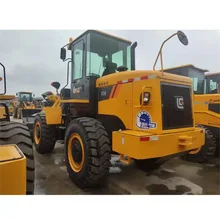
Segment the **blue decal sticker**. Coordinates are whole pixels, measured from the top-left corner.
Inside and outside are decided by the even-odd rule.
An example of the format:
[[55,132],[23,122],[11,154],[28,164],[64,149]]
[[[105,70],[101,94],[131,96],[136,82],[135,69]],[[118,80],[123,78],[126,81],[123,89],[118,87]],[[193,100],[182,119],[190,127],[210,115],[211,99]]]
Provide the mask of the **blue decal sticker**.
[[136,125],[138,128],[147,130],[151,129],[155,129],[157,125],[155,124],[157,123],[152,122],[151,117],[149,113],[145,111],[142,111],[138,113],[136,119]]

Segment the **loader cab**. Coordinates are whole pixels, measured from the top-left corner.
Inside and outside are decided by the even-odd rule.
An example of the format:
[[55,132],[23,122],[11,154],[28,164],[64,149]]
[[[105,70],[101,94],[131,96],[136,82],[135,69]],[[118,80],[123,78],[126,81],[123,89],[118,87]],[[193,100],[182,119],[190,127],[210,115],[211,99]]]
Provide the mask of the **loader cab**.
[[[129,41],[116,37],[97,31],[89,30],[84,33],[69,44],[68,45],[68,49],[71,54],[71,60],[72,66],[71,71],[71,89],[67,91],[67,89],[61,90],[61,96],[65,99],[69,99],[88,100],[90,104],[94,106],[94,103],[97,103],[96,80],[101,77],[111,74],[120,74],[120,72],[128,70],[135,70],[135,48],[137,45],[136,41],[133,45],[130,41]],[[66,51],[64,47],[61,50],[61,54],[60,58],[64,61],[66,60]]]
[[206,74],[205,77],[205,93],[209,94],[213,94],[220,93],[220,73],[213,73],[209,74]]
[[22,105],[23,102],[27,104],[28,106],[28,102],[29,103],[33,102],[33,97],[34,97],[32,93],[28,92],[18,92],[20,93],[16,93],[17,98],[20,106],[21,105]]
[[192,80],[194,94],[202,94],[206,93],[206,88],[205,73],[209,70],[198,68],[191,64],[186,64],[188,65],[184,65],[167,69],[164,70],[169,73],[190,77]]

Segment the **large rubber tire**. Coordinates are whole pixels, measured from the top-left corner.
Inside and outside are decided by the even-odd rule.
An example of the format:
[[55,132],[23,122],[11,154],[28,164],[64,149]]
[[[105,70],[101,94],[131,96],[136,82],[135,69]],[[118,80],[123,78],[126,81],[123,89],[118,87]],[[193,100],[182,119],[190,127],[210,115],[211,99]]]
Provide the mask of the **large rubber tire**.
[[[57,138],[57,131],[56,126],[52,125],[47,125],[46,122],[45,115],[42,115],[38,114],[35,119],[33,129],[33,139],[36,150],[38,153],[43,154],[51,153],[53,150],[54,149]],[[39,123],[40,132],[39,137],[39,142],[37,141],[36,136],[36,124]]]
[[203,145],[199,152],[198,152],[195,154],[189,154],[189,153],[183,156],[183,160],[184,159],[191,162],[200,163],[204,163],[210,161],[208,160],[214,158],[216,149],[216,140],[214,136],[210,130],[204,126],[200,125],[197,125],[197,127],[204,129],[205,129],[205,145]]
[[33,148],[29,130],[28,130],[27,126],[21,123],[13,122],[8,122],[4,121],[6,122],[0,122],[0,145],[12,144],[16,144],[26,157],[26,167],[27,175],[26,173],[27,181],[27,185],[26,194],[34,194],[34,188],[35,170],[35,166]]
[[220,140],[218,136],[216,139],[216,144],[215,157],[220,159]]
[[17,114],[18,108],[16,107],[14,107],[13,112],[13,118],[17,118]]
[[[67,129],[65,136],[65,159],[67,170],[71,180],[79,187],[83,189],[86,188],[90,188],[99,186],[104,183],[108,175],[109,171],[111,155],[111,150],[110,141],[107,133],[105,129],[101,123],[95,119],[91,118],[83,117],[74,120],[70,123]],[[68,156],[68,148],[71,153],[74,150],[73,146],[78,140],[70,140],[74,135],[78,136],[82,143],[81,148],[84,155],[84,160],[81,161],[82,166],[78,171],[74,170],[70,160],[74,160],[72,154]]]
[[152,159],[136,160],[135,159],[136,166],[140,169],[147,172],[150,171],[154,170],[158,168],[165,163],[165,161],[161,161],[160,158],[150,158]]

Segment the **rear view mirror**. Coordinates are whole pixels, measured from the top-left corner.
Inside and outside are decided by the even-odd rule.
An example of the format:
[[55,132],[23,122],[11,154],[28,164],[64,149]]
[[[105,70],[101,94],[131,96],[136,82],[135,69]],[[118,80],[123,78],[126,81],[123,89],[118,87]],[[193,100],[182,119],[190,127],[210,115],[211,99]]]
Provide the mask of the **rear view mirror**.
[[0,90],[0,94],[3,95],[6,93],[6,78],[5,69],[4,65],[0,63],[0,81],[3,81],[4,87],[3,85],[3,89],[2,91],[2,86],[0,87],[1,89]]
[[61,48],[60,53],[60,59],[62,59],[64,61],[66,58],[66,49],[65,48]]
[[18,96],[18,93],[16,93],[16,96]]
[[163,42],[161,46],[156,59],[153,67],[153,70],[155,70],[155,67],[157,63],[159,57],[160,57],[161,63],[161,69],[163,75],[163,64],[162,53],[162,49],[165,43],[172,38],[177,35],[178,38],[181,43],[186,46],[188,45],[188,39],[186,35],[181,31],[179,29],[179,31],[173,34],[164,41]]
[[188,46],[188,39],[186,35],[181,31],[178,31],[177,34],[178,38],[182,44],[186,46],[187,44]]
[[60,83],[58,82],[52,82],[51,85],[52,86],[57,89],[61,88],[60,87]]
[[35,94],[33,94],[33,97],[35,97]]

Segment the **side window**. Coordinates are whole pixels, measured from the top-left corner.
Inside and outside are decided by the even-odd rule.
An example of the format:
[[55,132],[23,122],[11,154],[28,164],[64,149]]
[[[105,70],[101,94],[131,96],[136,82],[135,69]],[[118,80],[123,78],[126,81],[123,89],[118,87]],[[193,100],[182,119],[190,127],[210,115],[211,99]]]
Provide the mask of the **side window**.
[[96,74],[101,75],[104,69],[102,63],[102,57],[98,56],[98,54],[90,52],[87,52],[87,76],[90,76],[92,74]]
[[193,85],[193,90],[196,91],[198,90],[198,78],[196,77],[192,77]]
[[[89,52],[88,50],[87,55],[87,63],[86,67],[87,67],[86,75],[89,76],[93,75],[93,74],[97,75],[102,76],[103,72],[105,68],[103,65],[103,57],[99,56],[97,53]],[[105,58],[108,60],[108,56],[106,54]]]
[[211,80],[210,81],[210,91],[217,89],[217,82],[215,82]]
[[78,43],[74,45],[73,54],[73,59],[74,63],[73,68],[73,79],[78,79],[82,77],[83,73],[83,42],[82,40],[78,42]]

